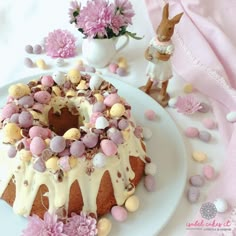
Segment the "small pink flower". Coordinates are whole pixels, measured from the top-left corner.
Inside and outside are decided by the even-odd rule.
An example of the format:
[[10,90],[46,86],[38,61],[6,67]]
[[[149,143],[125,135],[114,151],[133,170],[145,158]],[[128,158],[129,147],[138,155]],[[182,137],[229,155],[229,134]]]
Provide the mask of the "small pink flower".
[[78,215],[74,213],[73,212],[71,218],[69,218],[67,223],[64,226],[64,233],[68,234],[66,235],[81,236],[95,236],[97,233],[97,220],[89,216],[82,212],[80,213],[82,214]]
[[47,55],[53,57],[58,57],[65,58],[74,56],[76,51],[76,46],[75,44],[76,40],[75,38],[69,31],[65,30],[58,29],[51,32],[50,32],[45,40],[45,44],[46,50]]
[[22,231],[22,236],[43,236],[41,235],[48,236],[67,236],[67,235],[63,233],[63,224],[62,222],[58,222],[57,215],[46,212],[44,215],[44,219],[42,219],[36,215],[35,215],[28,217],[28,223],[27,228]]
[[182,97],[180,96],[179,96],[175,105],[175,108],[177,108],[177,111],[184,114],[192,114],[196,112],[197,111],[202,108],[201,105],[201,103],[195,99],[196,98],[192,95],[187,95]]

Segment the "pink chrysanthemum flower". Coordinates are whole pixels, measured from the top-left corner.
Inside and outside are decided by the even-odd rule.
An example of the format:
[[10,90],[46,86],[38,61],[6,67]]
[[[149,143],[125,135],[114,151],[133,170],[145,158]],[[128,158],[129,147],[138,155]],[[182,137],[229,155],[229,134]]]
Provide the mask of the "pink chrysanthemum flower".
[[71,218],[69,218],[67,223],[64,226],[64,233],[65,233],[70,236],[70,235],[77,236],[95,236],[97,233],[97,229],[96,225],[97,223],[96,219],[93,218],[89,216],[82,212],[80,213],[82,214],[78,215],[74,213],[73,212]]
[[67,236],[67,235],[63,233],[63,223],[59,221],[58,223],[57,219],[57,215],[53,214],[49,214],[47,211],[44,215],[44,219],[42,219],[36,215],[35,215],[28,217],[28,224],[27,228],[22,231],[22,236]]
[[135,14],[133,10],[132,4],[128,1],[126,0],[115,0],[115,5],[117,13],[122,15],[123,19],[125,25],[132,24],[132,18]]
[[179,96],[175,104],[175,108],[177,108],[177,111],[184,114],[192,114],[196,112],[197,111],[202,108],[201,105],[201,103],[195,99],[196,98],[192,95],[187,95],[182,97],[180,96]]
[[75,44],[76,40],[75,38],[69,31],[65,30],[58,29],[51,32],[50,32],[45,40],[45,47],[47,55],[55,58],[59,57],[64,58],[71,57],[75,55],[76,50],[76,46]]
[[69,13],[70,23],[76,22],[76,17],[79,15],[81,4],[80,4],[75,0],[73,1],[71,1],[69,10],[68,15]]

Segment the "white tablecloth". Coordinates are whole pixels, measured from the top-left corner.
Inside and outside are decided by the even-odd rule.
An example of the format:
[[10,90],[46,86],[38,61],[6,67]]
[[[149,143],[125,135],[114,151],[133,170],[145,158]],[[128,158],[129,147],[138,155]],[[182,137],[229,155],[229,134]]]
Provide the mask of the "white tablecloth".
[[[82,42],[81,37],[73,25],[69,25],[68,11],[69,1],[65,0],[39,0],[41,1],[31,0],[18,1],[12,0],[5,0],[0,2],[0,86],[18,79],[28,76],[45,72],[36,67],[32,68],[28,68],[24,66],[24,58],[29,57],[34,61],[40,58],[44,59],[49,66],[48,72],[58,69],[55,60],[43,54],[35,55],[26,53],[24,49],[26,44],[34,45],[42,42],[43,38],[50,32],[56,29],[67,29],[78,36],[78,56],[65,60],[67,64],[63,68],[65,70],[74,66],[79,58],[82,58],[81,51],[81,46]],[[129,68],[128,75],[123,77],[117,76],[117,80],[120,80],[133,86],[138,87],[146,83],[145,71],[147,63],[144,58],[144,52],[150,40],[154,35],[146,10],[144,1],[132,0],[134,8],[136,14],[133,20],[133,25],[129,29],[141,36],[144,36],[142,40],[135,40],[131,39],[129,45],[122,51],[116,57],[123,56],[129,61]],[[201,205],[214,183],[209,181],[201,189],[201,197],[197,204],[190,204],[186,198],[186,192],[189,185],[186,178],[186,188],[177,208],[172,217],[159,235],[164,236],[182,236],[187,232],[186,228],[186,224],[195,220],[196,213],[200,210]],[[208,154],[209,158],[209,163],[219,172],[224,153],[224,149],[217,130],[210,131],[213,138],[209,144],[196,140],[189,139],[183,136],[188,156],[188,177],[202,172],[202,165],[195,163],[191,158],[191,152],[194,150],[201,150]],[[188,126],[194,126],[204,130],[204,128],[201,122],[203,116],[199,114],[188,116],[178,113],[172,108],[166,108],[167,111],[177,124],[181,133]],[[183,85],[186,83],[180,78],[176,74],[169,84],[168,91],[171,97],[183,95]],[[208,102],[207,98],[195,91],[196,96],[202,100]],[[109,74],[107,68],[100,70],[105,74]],[[208,117],[214,118],[213,113],[208,113]],[[145,223],[144,225],[139,227],[145,227]]]

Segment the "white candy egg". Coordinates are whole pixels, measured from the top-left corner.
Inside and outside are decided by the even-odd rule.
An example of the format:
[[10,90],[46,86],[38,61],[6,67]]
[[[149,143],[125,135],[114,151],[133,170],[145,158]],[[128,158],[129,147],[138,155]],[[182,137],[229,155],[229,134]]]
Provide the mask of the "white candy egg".
[[101,168],[105,166],[106,162],[106,156],[102,153],[97,153],[93,158],[93,165],[96,167]]
[[156,174],[157,170],[157,168],[155,164],[153,163],[146,163],[145,168],[145,173],[146,175],[150,175],[154,176]]
[[230,122],[236,122],[236,111],[232,112],[230,112],[226,115],[226,119]]
[[168,106],[174,108],[177,101],[177,97],[175,97],[171,98],[168,102]]
[[228,209],[228,204],[226,200],[221,198],[219,198],[215,200],[214,203],[215,206],[217,210],[217,212],[222,213],[226,212]]
[[99,88],[103,81],[103,79],[97,75],[93,75],[90,80],[89,82],[89,86],[91,89],[92,90],[99,89]]
[[59,85],[61,85],[65,83],[66,78],[64,73],[60,71],[57,71],[53,72],[52,76],[54,81]]
[[104,129],[109,126],[109,122],[108,121],[105,117],[101,116],[97,118],[95,124],[95,128],[98,129]]
[[152,133],[151,129],[147,127],[143,127],[143,135],[144,139],[148,140],[151,139],[152,135]]

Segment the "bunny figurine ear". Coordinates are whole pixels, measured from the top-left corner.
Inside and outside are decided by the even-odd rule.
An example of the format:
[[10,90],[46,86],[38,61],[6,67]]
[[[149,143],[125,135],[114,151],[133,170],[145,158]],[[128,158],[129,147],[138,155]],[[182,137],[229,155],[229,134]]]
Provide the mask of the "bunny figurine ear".
[[175,24],[179,23],[180,20],[183,14],[184,13],[181,13],[177,15],[171,19],[171,23],[172,22]]
[[169,14],[169,4],[168,3],[164,6],[163,10],[162,17],[162,19],[164,19],[168,20]]

